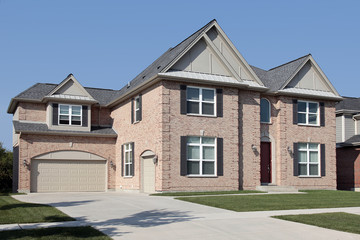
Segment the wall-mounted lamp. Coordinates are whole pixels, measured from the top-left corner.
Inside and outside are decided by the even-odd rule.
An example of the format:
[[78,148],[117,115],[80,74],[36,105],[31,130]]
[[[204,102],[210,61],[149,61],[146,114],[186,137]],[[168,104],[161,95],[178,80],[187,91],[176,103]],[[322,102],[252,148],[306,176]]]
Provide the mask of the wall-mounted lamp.
[[257,152],[257,148],[253,143],[251,146],[252,151],[255,153]]
[[158,160],[158,157],[156,156],[154,156],[153,161],[154,164],[156,164]]
[[114,165],[113,161],[110,161],[110,167],[113,168],[115,167],[115,163]]
[[293,153],[293,152],[290,146],[288,146],[287,149],[288,152],[292,157]]
[[28,166],[28,164],[25,158],[23,161],[23,166],[26,167]]

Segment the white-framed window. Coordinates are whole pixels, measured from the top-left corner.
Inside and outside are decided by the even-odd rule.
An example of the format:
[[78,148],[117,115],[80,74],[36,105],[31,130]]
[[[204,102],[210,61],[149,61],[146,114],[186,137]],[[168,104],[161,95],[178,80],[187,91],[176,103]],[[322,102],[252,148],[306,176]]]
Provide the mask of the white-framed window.
[[81,126],[82,124],[82,106],[80,105],[71,105],[59,104],[58,117],[59,115],[58,122],[59,120],[58,124],[61,125],[70,125]]
[[212,137],[202,137],[189,136],[187,139],[187,176],[215,176],[216,170],[216,138]]
[[141,112],[140,105],[140,98],[138,95],[134,100],[135,104],[134,105],[134,112],[135,122],[137,122],[141,120],[140,117],[140,113],[141,115],[140,110]]
[[261,98],[260,103],[260,119],[261,123],[270,123],[271,115],[271,106],[269,100],[268,100],[265,98]]
[[317,102],[302,101],[298,101],[298,107],[297,105],[298,111],[298,124],[305,125],[311,125],[318,126],[319,124],[319,103]]
[[215,89],[207,88],[191,87],[187,87],[186,93],[187,99],[187,114],[199,115],[214,116],[216,115],[216,109],[215,98],[216,94]]
[[130,143],[126,143],[128,144],[124,144],[124,152],[123,150],[124,158],[124,164],[123,168],[124,170],[123,175],[126,177],[131,177],[132,175],[133,153],[132,154],[133,149],[132,148],[132,144]]
[[314,143],[298,143],[298,152],[299,176],[320,176],[320,144]]

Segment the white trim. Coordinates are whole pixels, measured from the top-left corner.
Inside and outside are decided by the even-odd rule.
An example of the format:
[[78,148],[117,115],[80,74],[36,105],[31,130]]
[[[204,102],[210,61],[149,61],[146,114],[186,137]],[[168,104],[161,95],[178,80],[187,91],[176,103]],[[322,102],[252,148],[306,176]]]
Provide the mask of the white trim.
[[[140,121],[141,120],[137,119],[137,115],[136,113],[141,110],[140,107],[140,97],[139,95],[135,97],[134,100],[134,109],[131,110],[134,111],[134,123],[136,123]],[[138,100],[138,109],[136,106]]]
[[[299,116],[298,119],[298,125],[313,126],[320,126],[320,112],[319,110],[320,106],[319,102],[307,101],[302,100],[298,100],[298,108],[297,112],[298,116],[300,112],[300,114],[305,114],[306,118],[306,122],[304,123],[299,123]],[[317,104],[317,112],[315,113],[310,113],[309,110],[309,104],[312,103]],[[304,112],[299,111],[299,102],[306,103],[306,111]],[[316,113],[316,124],[313,124],[309,123],[309,116],[311,115],[315,115]]]
[[[321,169],[321,156],[320,145],[319,143],[303,142],[299,142],[298,145],[298,155],[299,153],[298,160],[298,168],[300,169],[300,165],[304,165],[306,164],[307,169],[307,174],[305,175],[300,175],[300,170],[299,172],[299,177],[321,177],[320,173]],[[317,152],[318,154],[318,161],[317,163],[311,162],[310,161],[310,152]],[[318,174],[316,175],[310,175],[310,165],[317,165],[318,167]],[[306,157],[306,163],[305,162],[300,162],[300,152],[306,152],[307,156]],[[309,148],[309,144],[317,144],[317,149],[311,149]],[[300,149],[300,144],[306,144],[306,149],[304,148]]]
[[[132,145],[131,143],[127,143],[123,145],[123,150],[124,148],[123,154],[124,154],[123,158],[124,160],[123,165],[123,176],[124,178],[133,177],[133,175],[131,173],[131,166],[133,163],[132,154],[133,148],[132,150]],[[126,162],[126,153],[129,153],[129,162]],[[129,168],[129,173],[127,176],[126,172],[126,168],[128,164]],[[126,146],[128,146],[128,149],[126,149]]]
[[342,133],[340,134],[342,134],[341,138],[343,143],[344,141],[345,143],[345,115],[343,115],[341,116],[342,122]]

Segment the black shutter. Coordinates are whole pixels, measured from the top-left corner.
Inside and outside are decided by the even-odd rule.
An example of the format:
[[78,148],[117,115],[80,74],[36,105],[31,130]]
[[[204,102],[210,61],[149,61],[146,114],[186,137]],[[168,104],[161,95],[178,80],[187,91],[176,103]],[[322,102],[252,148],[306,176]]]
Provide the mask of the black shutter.
[[298,101],[295,99],[293,99],[293,124],[297,124],[298,122]]
[[124,165],[124,145],[121,145],[121,176],[124,176],[124,170],[125,172]]
[[324,102],[321,102],[319,103],[320,107],[320,126],[325,126],[325,109]]
[[87,127],[88,125],[88,106],[82,106],[82,125],[83,127]]
[[217,138],[217,176],[223,176],[223,138]]
[[131,99],[131,124],[134,123],[134,99]]
[[320,147],[321,147],[320,151],[321,161],[321,176],[325,176],[325,170],[326,166],[325,161],[325,153],[326,155],[325,148],[325,144],[321,144]]
[[186,92],[187,86],[185,85],[180,85],[180,112],[181,114],[186,115],[187,113],[187,105]]
[[58,105],[57,103],[53,103],[52,105],[53,109],[53,114],[52,112],[53,119],[52,124],[54,125],[58,125]]
[[133,176],[134,176],[134,171],[135,159],[134,155],[135,157],[134,150],[134,142],[129,143],[131,144],[131,146],[132,152],[131,150],[132,163],[130,169],[130,175]]
[[294,176],[299,176],[299,171],[298,166],[299,168],[298,159],[298,143],[294,143],[293,146],[293,162]]
[[217,109],[217,117],[223,117],[223,89],[216,89],[216,93]]
[[142,119],[142,94],[140,94],[139,97],[139,114],[138,121],[141,121]]
[[180,158],[180,175],[182,176],[186,176],[187,174],[187,137],[185,136],[181,136],[181,141]]

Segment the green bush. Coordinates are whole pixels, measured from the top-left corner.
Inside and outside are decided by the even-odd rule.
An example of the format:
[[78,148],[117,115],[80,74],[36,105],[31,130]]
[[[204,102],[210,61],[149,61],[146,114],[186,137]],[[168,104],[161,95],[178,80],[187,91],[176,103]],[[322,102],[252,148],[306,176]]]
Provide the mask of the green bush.
[[13,153],[3,148],[2,143],[0,143],[0,192],[9,191],[11,191],[12,185],[12,171],[13,167],[12,165],[13,157]]

